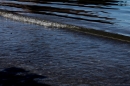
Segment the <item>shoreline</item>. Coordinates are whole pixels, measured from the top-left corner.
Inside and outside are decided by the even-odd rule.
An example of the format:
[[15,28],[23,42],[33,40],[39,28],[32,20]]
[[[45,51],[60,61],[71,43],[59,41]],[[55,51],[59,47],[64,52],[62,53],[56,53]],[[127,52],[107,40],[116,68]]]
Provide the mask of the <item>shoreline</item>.
[[3,17],[18,21],[30,23],[43,26],[45,27],[56,28],[68,29],[69,30],[76,31],[88,34],[93,35],[100,37],[108,38],[112,39],[126,42],[130,42],[130,36],[127,36],[120,34],[109,32],[104,31],[100,30],[99,30],[88,28],[81,27],[72,25],[59,23],[57,22],[53,22],[45,20],[40,20],[42,19],[35,18],[28,16],[26,16],[14,13],[8,12],[9,11],[0,10],[0,16],[4,16]]
[[[123,42],[115,40],[107,39],[89,35],[88,34],[74,33],[76,32],[60,29],[45,28],[45,27],[32,24],[29,24],[11,20],[3,17],[0,17],[0,72],[2,73],[6,73],[5,69],[12,68],[18,70],[22,70],[18,72],[20,73],[16,73],[18,77],[19,76],[29,75],[33,73],[34,74],[42,76],[45,76],[46,78],[39,79],[35,79],[38,86],[40,82],[41,83],[53,86],[98,86],[102,86],[125,85],[123,84],[128,85],[130,84],[130,65],[129,67],[130,60],[129,55],[130,57],[130,44],[126,42]],[[21,73],[21,71],[24,72],[24,71],[28,71],[28,73]]]

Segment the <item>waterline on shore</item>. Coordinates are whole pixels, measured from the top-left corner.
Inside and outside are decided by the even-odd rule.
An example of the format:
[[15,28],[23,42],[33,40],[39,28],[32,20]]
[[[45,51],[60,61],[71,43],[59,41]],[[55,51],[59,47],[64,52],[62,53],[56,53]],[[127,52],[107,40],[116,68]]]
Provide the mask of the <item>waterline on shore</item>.
[[100,30],[93,29],[81,27],[67,24],[62,24],[57,22],[53,22],[45,20],[43,20],[36,18],[25,16],[18,14],[9,12],[4,10],[0,10],[0,16],[4,16],[3,17],[18,21],[30,23],[40,25],[45,27],[58,28],[68,29],[70,30],[77,31],[93,35],[104,37],[118,40],[123,41],[130,42],[130,37],[128,36],[127,36],[120,34],[113,33]]

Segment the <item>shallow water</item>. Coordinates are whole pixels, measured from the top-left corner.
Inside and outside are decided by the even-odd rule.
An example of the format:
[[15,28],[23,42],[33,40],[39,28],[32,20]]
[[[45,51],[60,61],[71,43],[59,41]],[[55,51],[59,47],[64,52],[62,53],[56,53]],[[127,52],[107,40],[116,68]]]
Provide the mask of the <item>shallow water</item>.
[[[10,66],[23,68],[29,70],[38,74],[39,75],[45,75],[49,78],[42,82],[45,82],[53,86],[106,86],[123,85],[127,85],[129,86],[130,82],[130,57],[129,59],[130,53],[130,44],[123,42],[115,40],[108,39],[96,37],[91,35],[79,33],[75,31],[70,31],[62,29],[52,28],[46,28],[46,27],[23,23],[19,22],[11,21],[0,16],[0,68],[5,68]],[[26,0],[4,0],[0,2],[0,9],[2,9],[17,13],[24,15],[31,16],[47,20],[79,26],[90,28],[103,30],[115,33],[118,33],[129,36],[130,31],[129,26],[130,26],[129,21],[130,21],[129,12],[129,8],[130,8],[128,0],[121,1],[117,0],[107,0],[99,2],[95,1],[86,0],[86,1],[82,0],[54,1],[49,0],[45,1],[35,0],[30,1]]]
[[122,34],[128,36],[130,36],[130,14],[129,16],[130,10],[129,12],[130,6],[130,1],[128,0],[105,0],[101,1],[93,0],[54,0],[56,1],[50,0],[28,0],[4,0],[0,2],[0,9],[8,10],[14,12],[25,15],[34,16],[32,17],[37,17],[44,20],[44,19],[56,22],[65,23],[83,27],[87,28],[91,28],[105,31],[115,33]]
[[109,39],[101,38],[94,36],[66,30],[60,29],[49,28],[45,28],[42,26],[40,26],[32,24],[28,24],[14,21],[9,21],[11,20],[1,17],[0,18],[0,70],[4,68],[13,67],[23,68],[24,69],[32,72],[37,74],[38,75],[42,75],[48,77],[44,80],[38,80],[43,83],[46,82],[46,83],[51,85],[52,86],[113,86],[124,85],[129,86],[130,82],[130,57],[129,59],[130,53],[130,44],[125,42],[118,41]]

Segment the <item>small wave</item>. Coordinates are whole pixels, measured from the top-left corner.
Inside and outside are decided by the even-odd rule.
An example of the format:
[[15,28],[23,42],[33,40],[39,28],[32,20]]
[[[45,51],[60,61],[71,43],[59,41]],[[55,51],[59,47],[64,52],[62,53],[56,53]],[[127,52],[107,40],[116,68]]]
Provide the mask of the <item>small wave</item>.
[[72,25],[59,23],[57,22],[53,22],[49,21],[36,18],[25,16],[15,13],[9,12],[10,11],[0,10],[0,16],[1,16],[11,19],[18,21],[30,23],[40,25],[45,27],[58,28],[62,28],[72,30],[81,32],[89,34],[98,36],[103,37],[114,39],[122,41],[130,42],[130,37],[128,36],[123,35],[109,32],[104,31],[100,30],[99,30],[88,28],[81,27]]

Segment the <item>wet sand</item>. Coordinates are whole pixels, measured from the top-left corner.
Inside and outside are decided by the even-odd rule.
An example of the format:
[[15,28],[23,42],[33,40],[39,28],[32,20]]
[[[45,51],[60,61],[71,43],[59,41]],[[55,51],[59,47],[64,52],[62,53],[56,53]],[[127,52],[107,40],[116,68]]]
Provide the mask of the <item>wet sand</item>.
[[[28,80],[34,81],[35,82],[34,86],[49,86],[47,85],[54,86],[109,86],[130,85],[130,57],[129,59],[130,53],[130,45],[129,43],[105,38],[98,37],[82,33],[74,31],[64,30],[66,29],[49,28],[45,28],[45,27],[26,23],[13,21],[2,17],[0,17],[0,76],[3,77],[9,72],[10,76],[6,78],[5,84],[7,82],[12,82],[12,83],[9,84],[15,84],[13,85],[18,86],[9,78],[16,76],[14,75],[18,75],[19,81],[16,82],[24,84],[23,86],[29,84]],[[26,78],[26,77],[31,74],[30,78]],[[25,77],[25,80],[21,79],[21,77]],[[13,71],[10,75],[10,70]],[[1,82],[4,79],[0,78]],[[24,72],[27,71],[29,72]],[[3,76],[1,75],[4,74]]]

